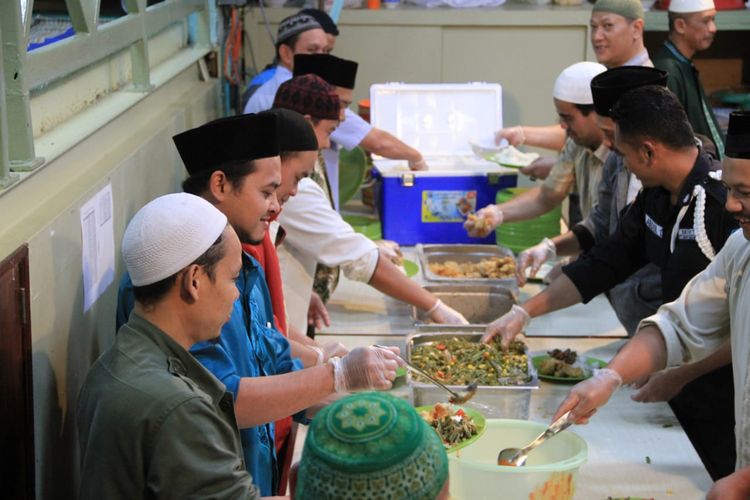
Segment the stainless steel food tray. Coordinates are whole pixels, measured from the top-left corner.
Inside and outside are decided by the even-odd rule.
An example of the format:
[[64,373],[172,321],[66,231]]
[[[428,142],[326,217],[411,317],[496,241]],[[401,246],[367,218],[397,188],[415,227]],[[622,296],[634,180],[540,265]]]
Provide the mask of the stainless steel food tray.
[[416,249],[426,281],[460,283],[495,284],[512,288],[518,288],[515,277],[497,279],[487,278],[454,278],[440,276],[430,271],[429,263],[443,263],[447,261],[455,261],[461,263],[477,263],[487,258],[513,256],[513,252],[507,248],[494,245],[447,244],[417,244]]
[[[426,284],[424,288],[452,308],[463,314],[472,326],[484,327],[510,310],[513,305],[518,303],[517,292],[515,288],[490,284],[471,284],[467,283],[455,284]],[[451,331],[459,329],[460,325],[431,324],[424,311],[412,307],[412,317],[417,328],[421,331]]]
[[[528,367],[531,380],[525,384],[510,386],[479,386],[474,397],[463,405],[476,409],[489,418],[505,418],[528,419],[530,403],[531,392],[539,387],[539,380],[530,357]],[[464,327],[465,332],[438,332],[420,333],[409,335],[406,342],[406,351],[407,359],[411,362],[412,350],[418,345],[442,340],[453,337],[465,338],[471,341],[479,342],[483,331],[482,329]],[[417,406],[430,405],[440,402],[448,402],[449,395],[443,390],[431,384],[414,381],[410,371],[407,375],[407,382],[410,388],[413,404]],[[451,386],[450,389],[463,390],[465,386]]]

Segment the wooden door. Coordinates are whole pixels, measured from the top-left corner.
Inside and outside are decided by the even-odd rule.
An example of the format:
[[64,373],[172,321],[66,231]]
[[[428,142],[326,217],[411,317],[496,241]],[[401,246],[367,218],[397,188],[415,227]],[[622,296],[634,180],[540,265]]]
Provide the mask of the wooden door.
[[31,499],[35,497],[34,476],[33,396],[29,297],[28,246],[23,246],[0,264],[0,423],[0,447],[5,458],[1,475],[4,476],[2,497],[9,499]]

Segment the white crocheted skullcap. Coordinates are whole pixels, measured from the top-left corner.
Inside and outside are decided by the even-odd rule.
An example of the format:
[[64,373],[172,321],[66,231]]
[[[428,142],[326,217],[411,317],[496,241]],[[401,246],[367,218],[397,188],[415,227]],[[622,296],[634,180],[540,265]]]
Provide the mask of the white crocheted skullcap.
[[674,13],[693,13],[711,10],[715,10],[715,5],[713,0],[671,0],[669,4],[668,11]]
[[568,67],[563,70],[555,82],[553,90],[553,97],[559,100],[575,104],[588,105],[594,104],[590,85],[593,78],[602,72],[606,71],[606,67],[601,64],[593,62],[579,62]]
[[156,198],[144,206],[133,216],[124,234],[122,244],[122,255],[134,286],[145,286],[159,281],[173,275],[193,262],[210,248],[223,232],[227,224],[227,217],[209,202],[197,196],[185,193],[173,193]]

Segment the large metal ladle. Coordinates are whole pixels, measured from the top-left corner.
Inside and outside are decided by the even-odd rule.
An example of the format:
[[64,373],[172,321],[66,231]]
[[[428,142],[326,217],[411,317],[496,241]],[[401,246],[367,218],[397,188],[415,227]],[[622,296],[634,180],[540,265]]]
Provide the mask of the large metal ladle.
[[528,458],[528,454],[535,448],[540,445],[548,439],[554,436],[574,423],[573,419],[570,416],[570,410],[555,421],[542,433],[526,446],[520,449],[516,448],[504,448],[498,455],[497,460],[497,464],[503,466],[523,466]]
[[[451,394],[450,403],[457,404],[462,404],[468,401],[473,397],[477,390],[478,386],[475,382],[467,386],[466,390],[461,394],[454,391],[442,383],[415,366],[405,359],[401,358],[407,368],[411,371],[425,378],[437,386]],[[384,346],[374,344],[373,347],[384,349],[388,349]]]

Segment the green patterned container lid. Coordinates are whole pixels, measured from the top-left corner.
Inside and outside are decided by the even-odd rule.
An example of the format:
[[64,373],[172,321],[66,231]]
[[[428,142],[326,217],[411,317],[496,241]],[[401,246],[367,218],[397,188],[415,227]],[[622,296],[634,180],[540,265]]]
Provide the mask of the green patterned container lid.
[[367,392],[348,396],[329,405],[318,414],[310,425],[299,469],[295,498],[302,499],[381,498],[434,499],[442,489],[448,475],[448,460],[443,446],[438,437],[407,402],[384,393]]

